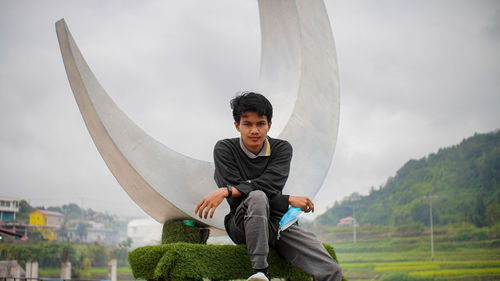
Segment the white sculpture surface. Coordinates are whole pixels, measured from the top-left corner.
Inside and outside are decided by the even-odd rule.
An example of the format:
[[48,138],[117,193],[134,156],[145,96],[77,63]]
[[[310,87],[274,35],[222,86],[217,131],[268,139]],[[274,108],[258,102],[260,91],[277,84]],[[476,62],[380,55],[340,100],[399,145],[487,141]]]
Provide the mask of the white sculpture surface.
[[[339,82],[335,46],[327,13],[322,0],[258,0],[262,39],[260,85],[259,90],[270,97],[274,93],[283,93],[289,96],[298,96],[292,115],[279,137],[287,140],[292,144],[294,151],[290,176],[283,193],[314,197],[321,187],[331,165],[336,143],[339,118]],[[101,86],[85,61],[69,31],[64,19],[56,22],[56,30],[69,82],[89,132],[102,157],[119,183],[139,206],[160,223],[176,218],[190,218],[201,224],[211,226],[215,235],[224,233],[223,218],[230,210],[226,202],[220,205],[212,219],[201,220],[194,215],[194,208],[201,199],[216,188],[213,178],[214,163],[194,159],[176,152],[150,137],[121,111]]]

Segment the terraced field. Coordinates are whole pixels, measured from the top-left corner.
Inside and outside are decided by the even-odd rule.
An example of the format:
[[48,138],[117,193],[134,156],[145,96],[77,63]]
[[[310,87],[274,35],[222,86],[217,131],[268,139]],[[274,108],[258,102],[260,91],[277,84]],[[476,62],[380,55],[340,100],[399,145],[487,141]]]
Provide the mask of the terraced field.
[[468,241],[447,241],[435,242],[435,256],[433,261],[430,256],[430,250],[429,239],[425,237],[410,237],[406,238],[391,238],[360,241],[355,245],[350,241],[332,242],[335,248],[345,276],[351,281],[362,280],[495,280],[500,280],[500,240]]

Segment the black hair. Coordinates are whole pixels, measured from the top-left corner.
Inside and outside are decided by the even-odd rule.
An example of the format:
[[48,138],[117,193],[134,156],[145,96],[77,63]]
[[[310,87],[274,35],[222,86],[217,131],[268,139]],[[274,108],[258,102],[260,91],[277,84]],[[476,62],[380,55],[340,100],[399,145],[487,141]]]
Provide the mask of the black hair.
[[252,111],[256,112],[260,116],[266,116],[269,124],[272,118],[273,113],[273,109],[271,104],[268,99],[261,94],[254,92],[242,92],[237,94],[230,102],[231,108],[233,111],[233,117],[236,123],[240,123],[240,119],[242,114],[247,111]]

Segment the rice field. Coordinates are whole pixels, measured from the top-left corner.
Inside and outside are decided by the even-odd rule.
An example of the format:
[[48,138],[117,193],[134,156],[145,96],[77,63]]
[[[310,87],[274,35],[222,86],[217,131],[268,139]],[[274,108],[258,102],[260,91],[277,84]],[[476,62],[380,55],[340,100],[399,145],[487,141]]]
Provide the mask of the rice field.
[[[500,280],[500,249],[498,240],[461,242],[445,241],[435,244],[435,255],[433,261],[430,256],[430,247],[427,239],[405,238],[390,238],[377,240],[359,241],[355,246],[351,241],[333,242],[340,264],[347,279],[351,281],[362,280],[464,280]],[[398,246],[393,243],[397,241]]]

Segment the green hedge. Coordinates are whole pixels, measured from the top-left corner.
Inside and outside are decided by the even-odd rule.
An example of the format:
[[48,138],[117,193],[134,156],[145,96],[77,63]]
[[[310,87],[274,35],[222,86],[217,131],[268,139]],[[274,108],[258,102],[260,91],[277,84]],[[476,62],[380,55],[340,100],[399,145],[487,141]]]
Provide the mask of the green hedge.
[[172,220],[164,223],[162,233],[162,244],[167,244],[171,243],[184,242],[191,243],[206,244],[209,234],[209,230],[195,226],[186,225],[183,220]]
[[[176,281],[202,280],[204,277],[213,280],[224,280],[245,279],[253,273],[246,247],[245,245],[214,245],[183,243],[168,244],[140,247],[129,253],[129,262],[133,272],[134,277],[148,280],[161,281],[167,280]],[[268,258],[269,267],[268,269],[271,276],[298,281],[301,280],[312,280],[308,274],[292,265],[281,257],[276,250],[271,249]],[[324,244],[325,247],[334,259],[337,260],[334,250],[330,245]]]

